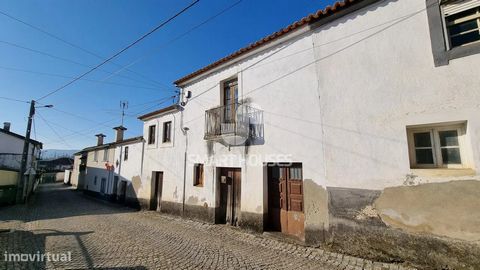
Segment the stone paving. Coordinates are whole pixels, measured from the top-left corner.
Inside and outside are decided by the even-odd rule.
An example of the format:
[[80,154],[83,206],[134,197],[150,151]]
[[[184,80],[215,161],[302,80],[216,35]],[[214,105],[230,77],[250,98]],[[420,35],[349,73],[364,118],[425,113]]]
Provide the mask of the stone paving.
[[[60,184],[46,184],[41,187],[34,199],[29,205],[19,205],[0,208],[0,229],[8,229],[12,231],[0,232],[0,269],[233,269],[407,269],[400,265],[377,263],[340,254],[328,252],[317,248],[311,248],[282,241],[265,235],[248,233],[238,229],[223,225],[212,225],[147,211],[137,211],[88,197]],[[62,254],[67,255],[70,251],[70,261],[55,261],[17,262],[5,261],[7,254]]]

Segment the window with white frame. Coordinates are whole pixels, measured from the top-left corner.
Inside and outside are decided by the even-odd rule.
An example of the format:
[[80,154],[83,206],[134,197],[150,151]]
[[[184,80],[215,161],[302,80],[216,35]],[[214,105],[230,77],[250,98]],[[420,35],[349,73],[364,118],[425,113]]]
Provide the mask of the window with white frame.
[[464,146],[465,124],[457,124],[455,125],[440,125],[420,127],[407,128],[410,158],[411,168],[464,168],[465,166]]
[[124,150],[124,161],[128,160],[129,147],[127,145]]
[[480,42],[480,0],[445,0],[441,2],[441,8],[444,21],[445,33],[446,37],[448,37],[446,41],[447,48],[450,49],[474,43]]
[[94,153],[94,161],[97,162],[98,160],[98,150],[95,150]]

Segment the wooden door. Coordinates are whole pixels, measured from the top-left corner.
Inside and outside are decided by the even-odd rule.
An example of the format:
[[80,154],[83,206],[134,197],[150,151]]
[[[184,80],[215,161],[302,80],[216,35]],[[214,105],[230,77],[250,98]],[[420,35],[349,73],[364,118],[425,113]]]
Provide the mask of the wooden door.
[[301,164],[289,164],[287,165],[278,165],[269,167],[268,172],[268,203],[269,229],[296,236],[303,239],[304,235],[304,214],[303,191],[302,169]]
[[159,211],[161,210],[161,203],[163,184],[163,173],[158,171],[154,171],[156,172],[152,172],[152,190],[151,195],[150,210]]
[[281,231],[281,218],[280,214],[282,206],[282,198],[280,190],[280,171],[278,167],[273,167],[269,166],[268,169],[268,229],[276,231]]
[[238,226],[240,217],[241,209],[241,170],[238,168],[220,168],[220,189],[219,187],[220,198],[219,213],[218,222]]

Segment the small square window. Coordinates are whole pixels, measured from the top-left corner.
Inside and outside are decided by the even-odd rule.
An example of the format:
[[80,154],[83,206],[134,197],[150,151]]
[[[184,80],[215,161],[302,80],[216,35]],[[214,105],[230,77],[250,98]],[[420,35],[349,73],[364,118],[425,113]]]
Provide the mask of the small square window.
[[194,167],[194,186],[197,186],[202,187],[204,184],[204,165],[202,164],[195,164]]
[[410,148],[410,162],[412,167],[419,168],[425,167],[434,168],[462,168],[464,167],[462,155],[462,149],[461,138],[464,134],[465,125],[448,125],[444,126],[438,125],[431,125],[433,126],[423,128],[421,127],[409,128],[407,129]]

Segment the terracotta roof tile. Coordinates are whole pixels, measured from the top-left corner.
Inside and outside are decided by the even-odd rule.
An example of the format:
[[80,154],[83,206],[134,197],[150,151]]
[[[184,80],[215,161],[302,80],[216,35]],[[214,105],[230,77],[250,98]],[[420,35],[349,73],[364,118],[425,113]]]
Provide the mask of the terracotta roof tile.
[[274,33],[246,46],[227,56],[194,72],[183,77],[179,79],[174,82],[176,85],[180,85],[185,82],[208,71],[240,56],[252,50],[267,44],[286,34],[291,32],[307,24],[310,24],[318,20],[332,15],[344,9],[345,8],[361,2],[366,0],[346,0],[337,2],[331,6],[326,6],[323,10],[319,10],[315,13],[309,15],[301,19]]

